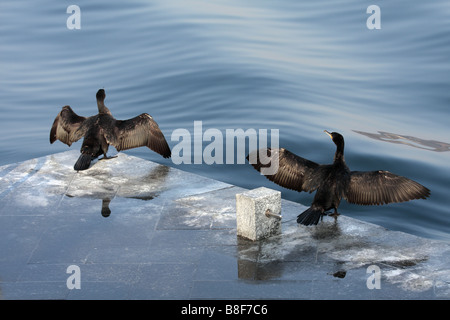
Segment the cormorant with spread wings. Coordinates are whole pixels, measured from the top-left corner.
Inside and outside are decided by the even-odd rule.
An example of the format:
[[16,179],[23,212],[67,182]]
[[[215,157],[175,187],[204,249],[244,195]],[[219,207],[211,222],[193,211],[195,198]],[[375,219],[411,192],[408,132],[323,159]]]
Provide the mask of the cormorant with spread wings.
[[[350,171],[344,160],[344,139],[342,135],[336,132],[331,133],[325,130],[337,147],[332,165],[321,165],[298,156],[284,148],[276,149],[263,149],[252,152],[246,159],[257,159],[256,163],[251,163],[254,168],[259,171],[273,161],[278,161],[278,171],[274,174],[265,177],[283,187],[298,191],[316,192],[312,205],[297,217],[297,222],[306,225],[317,225],[319,221],[328,210],[334,209],[333,215],[337,218],[338,214],[337,209],[342,198],[353,204],[366,205],[378,205],[427,198],[430,194],[430,190],[415,181],[394,174],[388,171]],[[260,161],[259,154],[269,157],[264,161]]]
[[88,169],[92,160],[103,154],[103,159],[107,159],[107,153],[109,145],[113,145],[118,151],[145,146],[156,152],[166,158],[171,157],[171,151],[165,138],[158,125],[149,114],[145,113],[127,120],[116,120],[104,103],[106,95],[104,89],[99,89],[96,95],[98,110],[98,114],[90,117],[85,117],[79,116],[72,110],[70,106],[64,106],[54,120],[50,133],[50,142],[52,145],[57,139],[69,146],[73,143],[84,137],[81,149],[81,154],[73,168],[78,171]]

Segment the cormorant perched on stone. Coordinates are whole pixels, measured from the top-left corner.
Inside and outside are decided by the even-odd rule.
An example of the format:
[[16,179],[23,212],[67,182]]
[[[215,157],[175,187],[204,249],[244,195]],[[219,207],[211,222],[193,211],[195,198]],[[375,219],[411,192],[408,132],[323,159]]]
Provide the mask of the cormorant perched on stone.
[[98,114],[87,118],[79,116],[72,110],[70,106],[64,106],[54,121],[50,133],[50,143],[59,140],[69,146],[73,143],[84,137],[81,149],[81,154],[74,166],[75,171],[88,169],[92,160],[103,154],[103,159],[107,159],[106,155],[109,145],[113,145],[117,151],[125,150],[142,146],[146,146],[166,158],[171,157],[171,151],[165,138],[158,125],[149,114],[145,113],[131,119],[125,120],[116,120],[104,103],[105,96],[105,90],[101,89],[96,94],[98,110]]
[[[262,152],[263,157],[266,153],[269,160],[269,164],[273,161],[278,161],[278,170],[275,174],[265,176],[270,180],[286,188],[298,191],[316,192],[312,205],[297,217],[297,222],[306,225],[317,225],[322,216],[329,210],[334,209],[333,216],[338,217],[337,209],[342,198],[351,203],[362,205],[379,205],[416,199],[426,199],[430,194],[430,190],[420,184],[405,177],[399,176],[387,171],[350,171],[344,160],[344,139],[342,135],[336,132],[330,133],[325,130],[337,147],[333,164],[327,165],[321,165],[298,156],[283,148],[270,150],[270,148],[252,152],[246,159],[256,159],[255,152]],[[257,162],[251,164],[258,172],[264,167],[258,156]]]

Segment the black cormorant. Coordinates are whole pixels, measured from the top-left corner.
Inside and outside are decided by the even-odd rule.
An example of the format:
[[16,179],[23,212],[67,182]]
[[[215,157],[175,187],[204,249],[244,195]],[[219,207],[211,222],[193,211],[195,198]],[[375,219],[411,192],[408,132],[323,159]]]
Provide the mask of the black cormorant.
[[269,162],[278,161],[278,171],[274,174],[265,176],[270,180],[283,187],[301,192],[301,191],[316,192],[314,199],[310,207],[297,217],[297,222],[306,225],[317,225],[319,221],[328,210],[334,209],[333,217],[337,218],[338,214],[337,209],[342,198],[353,204],[368,205],[378,205],[390,203],[408,201],[414,199],[426,199],[430,194],[430,190],[418,183],[407,178],[396,175],[388,171],[350,171],[344,160],[344,139],[342,135],[336,132],[331,133],[325,130],[337,147],[332,165],[321,165],[298,156],[283,148],[277,149],[262,149],[251,153],[246,159],[257,159],[256,163],[250,163],[258,171],[265,166],[254,152],[261,152],[263,157],[266,151]]
[[104,103],[105,96],[105,90],[101,89],[96,94],[98,110],[98,114],[90,117],[85,117],[79,116],[72,110],[70,106],[64,106],[54,120],[50,133],[50,144],[58,140],[69,146],[83,137],[84,139],[81,148],[81,154],[73,168],[78,171],[88,169],[92,160],[103,154],[103,159],[107,159],[106,155],[109,145],[113,145],[117,151],[125,150],[142,146],[146,146],[166,158],[171,157],[171,151],[165,138],[158,125],[149,114],[145,113],[133,118],[126,120],[116,120]]

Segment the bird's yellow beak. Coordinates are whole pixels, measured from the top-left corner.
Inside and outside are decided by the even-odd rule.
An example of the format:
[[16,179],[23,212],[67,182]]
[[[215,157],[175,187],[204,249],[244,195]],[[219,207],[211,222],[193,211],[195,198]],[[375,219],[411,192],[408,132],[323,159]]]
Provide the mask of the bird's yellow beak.
[[323,131],[332,139],[333,138],[331,133],[326,130]]

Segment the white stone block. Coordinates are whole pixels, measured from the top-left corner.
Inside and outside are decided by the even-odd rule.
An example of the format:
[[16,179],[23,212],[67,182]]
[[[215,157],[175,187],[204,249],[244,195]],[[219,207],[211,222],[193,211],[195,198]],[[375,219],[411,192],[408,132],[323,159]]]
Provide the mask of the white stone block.
[[266,238],[281,233],[281,192],[267,188],[263,187],[251,190],[236,195],[237,225],[237,235],[254,241]]

